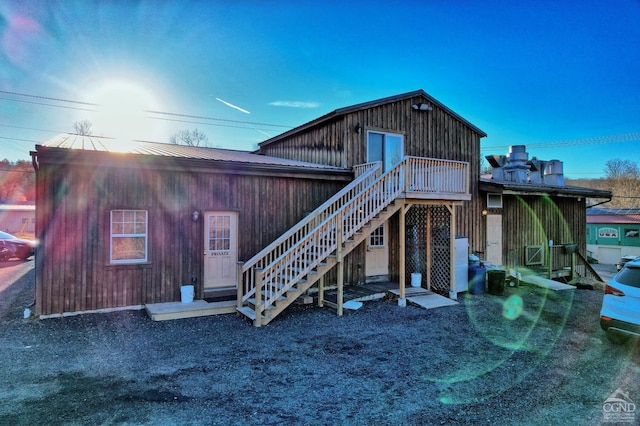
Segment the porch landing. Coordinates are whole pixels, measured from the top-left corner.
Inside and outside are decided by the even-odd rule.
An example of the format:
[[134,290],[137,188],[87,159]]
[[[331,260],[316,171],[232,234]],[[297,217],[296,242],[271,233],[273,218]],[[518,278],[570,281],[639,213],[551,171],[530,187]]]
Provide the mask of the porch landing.
[[[407,287],[405,290],[405,295],[408,302],[426,309],[431,309],[440,307],[457,305],[458,302],[420,287]],[[397,288],[389,291],[396,296],[400,296],[400,292]]]
[[[386,297],[388,292],[399,298],[400,292],[398,287],[398,283],[383,282],[381,283],[368,283],[364,285],[353,285],[345,286],[343,298],[344,302],[351,301],[356,301],[360,302],[380,299]],[[457,305],[458,302],[430,291],[421,287],[405,287],[405,296],[408,302],[414,305],[427,309],[431,309],[439,307]],[[337,299],[337,290],[333,289],[325,292],[325,300],[335,304]]]
[[150,304],[145,305],[145,309],[151,320],[156,321],[180,319],[223,314],[235,313],[237,304],[235,300],[215,302],[208,302],[204,300],[195,300],[190,303],[173,302]]

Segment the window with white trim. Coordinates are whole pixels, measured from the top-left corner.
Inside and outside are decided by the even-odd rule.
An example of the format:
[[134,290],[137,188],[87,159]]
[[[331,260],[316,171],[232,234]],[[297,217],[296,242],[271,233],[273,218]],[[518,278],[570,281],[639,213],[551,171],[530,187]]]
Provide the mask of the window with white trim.
[[385,245],[385,239],[384,224],[380,226],[370,234],[369,245],[369,247],[375,248],[380,247],[384,247]]
[[126,210],[112,210],[110,216],[110,263],[117,264],[143,263],[148,261],[148,215],[146,210]]

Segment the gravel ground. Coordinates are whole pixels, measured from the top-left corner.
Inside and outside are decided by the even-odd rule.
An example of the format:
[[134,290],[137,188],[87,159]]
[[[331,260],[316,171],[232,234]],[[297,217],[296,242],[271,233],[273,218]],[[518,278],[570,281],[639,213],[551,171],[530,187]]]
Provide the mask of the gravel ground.
[[[618,388],[640,406],[640,345],[634,340],[623,346],[610,345],[598,325],[601,290],[550,292],[531,287],[508,288],[503,296],[481,295],[463,297],[457,306],[426,310],[410,306],[400,309],[392,299],[365,303],[362,308],[339,317],[330,309],[295,305],[266,327],[254,328],[238,316],[230,315],[152,323],[141,311],[88,315],[47,320],[23,319],[23,310],[33,297],[34,266],[29,262],[0,265],[0,351],[3,373],[0,379],[0,424],[104,424],[317,425],[340,424],[413,425],[441,424],[594,425],[603,423],[603,404]],[[632,420],[640,424],[640,411]]]

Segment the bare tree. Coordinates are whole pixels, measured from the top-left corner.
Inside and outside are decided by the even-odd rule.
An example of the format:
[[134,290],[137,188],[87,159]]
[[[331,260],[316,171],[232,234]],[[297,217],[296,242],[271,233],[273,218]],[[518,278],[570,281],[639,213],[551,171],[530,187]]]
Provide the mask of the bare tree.
[[92,123],[87,119],[83,119],[85,120],[77,121],[73,124],[73,128],[76,134],[81,135],[91,135],[91,131]]
[[605,172],[607,179],[638,179],[640,175],[637,163],[630,160],[614,159],[606,162],[605,167]]
[[208,137],[202,132],[197,129],[189,131],[190,130],[182,130],[171,135],[170,140],[171,144],[176,144],[192,146],[207,146],[208,142]]
[[606,180],[610,189],[613,193],[613,199],[611,203],[611,207],[618,207],[629,208],[638,207],[640,200],[640,174],[637,163],[630,160],[613,159],[606,162],[605,167]]

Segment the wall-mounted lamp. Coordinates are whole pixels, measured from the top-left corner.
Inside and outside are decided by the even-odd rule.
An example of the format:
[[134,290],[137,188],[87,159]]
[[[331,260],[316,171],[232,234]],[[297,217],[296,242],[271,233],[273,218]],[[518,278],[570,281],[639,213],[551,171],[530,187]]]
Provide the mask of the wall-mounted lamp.
[[358,134],[361,134],[362,130],[362,127],[359,122],[354,128],[354,132]]
[[197,222],[199,218],[200,213],[197,210],[192,213],[192,220],[195,222]]
[[485,208],[481,213],[482,213],[482,216],[487,216],[488,212]]
[[429,104],[425,103],[421,103],[417,104],[413,104],[412,107],[415,110],[427,111],[431,111],[432,109],[432,108]]

